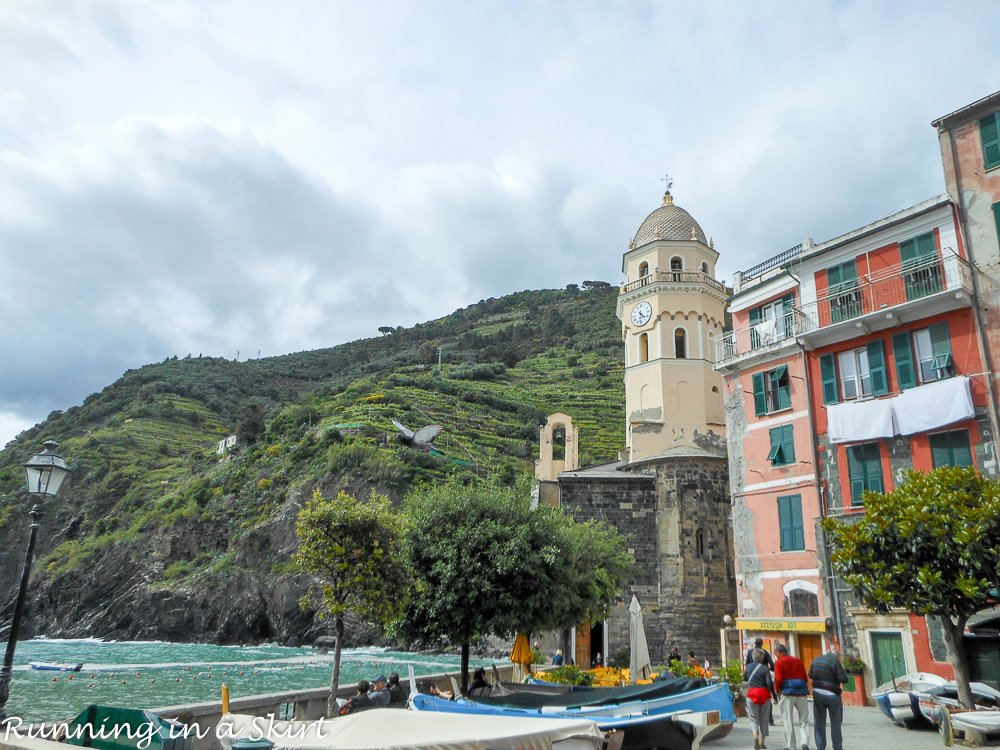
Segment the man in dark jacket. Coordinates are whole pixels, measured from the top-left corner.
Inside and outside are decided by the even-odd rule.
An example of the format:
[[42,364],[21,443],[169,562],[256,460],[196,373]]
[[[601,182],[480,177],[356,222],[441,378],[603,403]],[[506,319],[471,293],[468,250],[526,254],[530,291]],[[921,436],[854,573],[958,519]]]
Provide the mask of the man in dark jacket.
[[775,690],[778,695],[778,709],[783,721],[786,750],[798,750],[793,710],[800,724],[803,750],[808,750],[808,729],[809,719],[807,711],[808,681],[804,666],[800,658],[789,655],[786,645],[778,642],[774,649],[778,657],[775,662],[774,681]]
[[825,729],[827,712],[830,718],[830,728],[833,750],[843,750],[842,729],[843,709],[841,685],[845,684],[849,679],[842,665],[839,652],[834,648],[826,653],[814,659],[810,666],[808,677],[812,680],[813,696],[814,733],[817,750],[826,750],[826,734]]
[[763,648],[764,639],[761,637],[757,637],[754,642],[754,646],[747,651],[745,658],[745,666],[748,666],[754,663],[754,659],[753,654],[755,649],[761,649],[764,653],[764,663],[772,673],[774,669],[774,663],[770,652]]

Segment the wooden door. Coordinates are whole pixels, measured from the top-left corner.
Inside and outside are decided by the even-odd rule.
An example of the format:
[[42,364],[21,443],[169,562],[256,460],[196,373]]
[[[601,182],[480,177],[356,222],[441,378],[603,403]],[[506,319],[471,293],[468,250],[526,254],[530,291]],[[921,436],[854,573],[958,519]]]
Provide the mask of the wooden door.
[[813,659],[822,654],[822,639],[820,635],[814,635],[798,634],[799,655],[807,672]]
[[587,623],[576,627],[575,648],[575,663],[581,670],[588,670],[590,667],[590,625]]
[[890,633],[870,632],[873,660],[873,668],[875,677],[876,687],[906,674],[905,658],[902,645],[902,634],[889,632]]

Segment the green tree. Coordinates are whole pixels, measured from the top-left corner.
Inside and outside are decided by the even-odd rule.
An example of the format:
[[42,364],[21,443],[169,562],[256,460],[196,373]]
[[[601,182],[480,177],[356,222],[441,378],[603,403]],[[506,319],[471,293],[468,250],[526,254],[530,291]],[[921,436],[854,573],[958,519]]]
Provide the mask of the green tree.
[[[616,533],[593,524],[579,525],[559,510],[543,506],[532,510],[525,481],[514,487],[478,481],[468,485],[455,481],[410,495],[405,503],[410,525],[408,552],[415,583],[401,625],[403,634],[425,643],[444,638],[462,645],[462,690],[468,689],[469,643],[479,635],[491,634],[508,639],[516,633],[565,628],[579,623],[587,613],[604,614],[632,562]],[[588,540],[596,543],[594,552],[580,549]],[[583,582],[588,574],[598,583]]]
[[317,489],[300,514],[296,529],[301,544],[293,559],[301,570],[314,576],[317,581],[302,600],[303,608],[310,606],[318,593],[321,617],[333,617],[335,624],[335,646],[328,714],[335,715],[344,630],[343,615],[348,609],[370,622],[389,623],[400,613],[410,583],[401,549],[403,537],[402,519],[392,511],[389,498],[374,494],[364,503],[342,491],[335,499],[325,499]]
[[964,628],[971,614],[996,603],[1000,580],[1000,483],[977,476],[974,469],[945,468],[926,473],[906,472],[905,483],[889,494],[866,492],[862,497],[866,512],[855,519],[840,521],[829,519],[822,522],[832,541],[831,561],[835,571],[850,585],[865,606],[883,614],[893,609],[906,609],[918,615],[935,616],[941,621],[962,704],[974,707],[969,681],[969,666],[963,639]]

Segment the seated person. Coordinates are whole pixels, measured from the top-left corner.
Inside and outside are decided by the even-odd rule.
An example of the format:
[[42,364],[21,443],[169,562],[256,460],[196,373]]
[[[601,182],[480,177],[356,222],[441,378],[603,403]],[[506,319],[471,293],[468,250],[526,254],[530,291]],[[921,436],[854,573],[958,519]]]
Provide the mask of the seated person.
[[486,671],[484,667],[477,667],[474,672],[472,681],[469,685],[468,694],[472,696],[481,695],[488,695],[491,689],[491,685],[486,681]]
[[400,679],[399,674],[395,672],[391,672],[388,677],[388,689],[390,697],[390,706],[403,706],[406,704],[408,693],[400,683]]
[[348,699],[337,699],[339,708],[337,713],[344,715],[364,710],[373,706],[368,696],[370,685],[367,680],[361,680],[357,683],[355,696]]
[[434,682],[428,681],[421,686],[421,692],[431,696],[448,700],[454,700],[453,694],[449,691],[443,691],[438,689],[437,685]]
[[558,667],[563,665],[564,659],[563,654],[561,649],[557,649],[552,661],[553,665]]
[[380,707],[387,707],[391,699],[388,687],[388,681],[384,674],[380,674],[372,680],[373,686],[368,695],[369,700],[372,702],[373,706]]

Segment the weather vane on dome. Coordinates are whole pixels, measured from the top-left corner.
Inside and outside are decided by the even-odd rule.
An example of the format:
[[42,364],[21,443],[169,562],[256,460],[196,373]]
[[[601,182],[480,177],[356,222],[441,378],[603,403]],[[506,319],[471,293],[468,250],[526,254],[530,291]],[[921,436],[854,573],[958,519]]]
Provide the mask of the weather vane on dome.
[[660,179],[666,184],[666,190],[668,193],[673,184],[673,182],[667,173],[664,178]]

